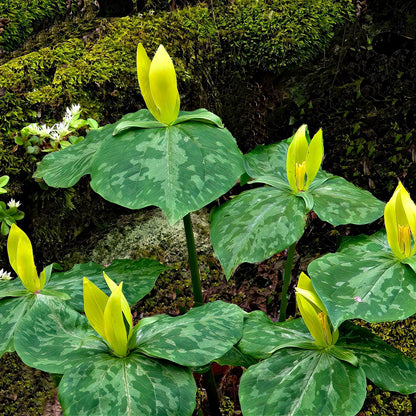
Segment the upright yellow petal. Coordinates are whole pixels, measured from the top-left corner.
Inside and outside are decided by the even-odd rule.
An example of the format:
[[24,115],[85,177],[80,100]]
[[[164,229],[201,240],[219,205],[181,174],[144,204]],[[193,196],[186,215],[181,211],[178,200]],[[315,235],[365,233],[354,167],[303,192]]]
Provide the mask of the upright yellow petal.
[[296,290],[296,299],[299,310],[306,325],[315,341],[318,346],[325,347],[332,345],[338,340],[338,333],[336,330],[333,334],[326,309],[313,287],[310,278],[305,273],[301,273]]
[[[294,192],[298,192],[303,189],[303,186],[299,186],[300,182],[304,183],[305,173],[304,167],[303,163],[306,162],[306,158],[308,149],[308,142],[306,136],[306,125],[302,125],[296,132],[289,146],[287,156],[286,165],[287,177],[289,184]],[[303,171],[303,177],[301,172]],[[302,178],[298,177],[302,175]]]
[[34,293],[40,290],[40,283],[33,257],[33,249],[30,241],[28,237],[16,224],[12,224],[9,234],[7,245],[7,249],[10,263],[25,288],[31,292]]
[[106,339],[106,335],[104,321],[104,311],[108,301],[108,296],[96,286],[88,279],[85,276],[83,279],[83,290],[84,308],[85,314],[90,324],[97,333],[104,339]]
[[306,175],[307,177],[305,187],[305,191],[315,178],[318,172],[321,165],[324,151],[323,142],[323,138],[322,129],[320,129],[314,136],[309,145],[307,154],[306,159]]
[[[133,321],[131,311],[128,302],[123,293],[121,293],[121,307],[125,318],[129,325],[129,331],[128,338],[130,338],[132,331],[133,325]],[[109,288],[110,288],[111,292],[117,291],[119,286],[104,272],[103,273],[104,277]]]
[[401,186],[400,193],[401,204],[405,213],[406,219],[406,224],[410,229],[411,237],[413,241],[413,246],[411,249],[411,240],[409,243],[409,251],[408,256],[410,257],[414,255],[416,250],[415,238],[416,234],[416,206],[412,199],[411,199],[410,195],[400,182],[399,185]]
[[159,121],[160,113],[153,99],[150,88],[149,79],[149,73],[151,62],[142,44],[140,42],[137,48],[137,72],[140,90],[144,100],[148,109],[155,118]]
[[120,283],[116,290],[112,292],[109,298],[104,312],[104,316],[106,339],[114,352],[117,356],[122,357],[126,356],[128,351],[128,338],[124,322],[121,304],[122,287],[122,283]]
[[384,219],[388,242],[391,249],[396,258],[403,259],[404,257],[402,251],[401,251],[399,243],[398,226],[396,214],[396,202],[399,190],[399,188],[397,187],[391,199],[386,203],[384,213]]
[[154,101],[160,113],[159,121],[168,125],[178,117],[180,101],[177,87],[177,83],[176,74],[173,63],[169,55],[163,46],[164,45],[160,45],[150,65],[149,74],[149,80],[151,93]]

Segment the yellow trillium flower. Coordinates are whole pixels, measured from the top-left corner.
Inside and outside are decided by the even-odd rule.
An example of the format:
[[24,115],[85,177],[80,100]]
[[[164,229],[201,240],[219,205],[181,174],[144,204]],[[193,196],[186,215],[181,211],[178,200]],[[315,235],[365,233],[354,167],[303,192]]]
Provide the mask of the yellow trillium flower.
[[32,293],[37,293],[44,287],[46,280],[46,274],[44,270],[41,273],[39,277],[35,266],[33,254],[33,249],[29,238],[16,224],[12,224],[9,234],[7,244],[7,248],[10,265],[16,273],[25,288]]
[[393,253],[398,259],[402,259],[414,256],[416,249],[415,239],[416,233],[416,206],[409,194],[400,181],[392,197],[385,206],[384,217],[386,231],[389,245]]
[[[111,295],[108,296],[96,286],[91,281],[85,277],[83,279],[83,288],[84,308],[85,314],[90,324],[97,333],[105,340],[116,355],[120,357],[125,357],[128,353],[128,345],[132,335],[133,323],[131,312],[127,301],[122,291],[123,281],[118,285],[114,282],[103,272],[107,284],[111,291]],[[128,327],[126,330],[125,320]]]
[[287,154],[286,164],[287,176],[289,184],[292,189],[295,193],[302,191],[306,191],[316,176],[321,165],[324,150],[323,147],[323,135],[321,129],[317,132],[309,144],[306,134],[307,125],[302,125],[295,134],[292,141],[289,146]]
[[339,336],[339,330],[332,331],[331,326],[326,309],[313,287],[310,279],[303,271],[300,275],[296,291],[296,296],[297,304],[305,324],[309,330],[317,345],[321,347],[327,347],[335,344]]
[[137,71],[140,90],[148,109],[155,118],[160,122],[168,125],[177,119],[180,105],[180,99],[177,87],[177,81],[176,74],[172,60],[162,44],[160,45],[152,61],[151,62],[142,44],[140,43],[137,49]]

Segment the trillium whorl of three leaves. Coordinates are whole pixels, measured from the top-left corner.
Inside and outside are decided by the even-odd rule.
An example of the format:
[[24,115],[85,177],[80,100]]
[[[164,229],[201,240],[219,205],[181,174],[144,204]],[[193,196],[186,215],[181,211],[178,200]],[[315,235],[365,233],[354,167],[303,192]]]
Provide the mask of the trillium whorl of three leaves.
[[381,231],[371,236],[359,236],[346,241],[337,253],[327,255],[315,260],[309,265],[308,270],[315,288],[325,305],[333,323],[337,328],[345,319],[360,318],[370,322],[376,322],[402,320],[416,313],[416,259],[414,255],[414,236],[413,231],[416,224],[416,207],[405,189],[400,183],[391,199],[386,205],[385,214],[386,231]]
[[[237,347],[244,353],[264,360],[260,363],[249,367],[241,379],[239,394],[242,411],[245,416],[308,415],[340,415],[353,416],[359,412],[366,396],[366,377],[385,390],[397,391],[406,394],[416,391],[416,363],[396,349],[388,345],[367,330],[348,323],[341,326],[339,339],[336,344],[326,348],[318,348],[301,318],[281,323],[273,323],[263,312],[255,311],[245,317],[243,336]],[[342,358],[345,353],[353,354],[359,363],[357,367]]]
[[[303,149],[304,169],[298,169],[298,181],[296,177],[296,164],[301,164],[294,155],[288,154],[289,145],[286,141],[267,146],[259,146],[244,157],[245,168],[248,175],[255,180],[251,183],[265,183],[268,187],[251,189],[242,193],[212,212],[211,239],[214,250],[222,265],[228,279],[236,267],[243,262],[256,262],[261,261],[283,250],[299,240],[303,233],[308,211],[312,210],[323,220],[335,225],[351,223],[356,224],[364,224],[374,221],[382,215],[384,204],[369,193],[358,188],[341,178],[316,169],[322,146],[322,132],[318,132],[307,147],[307,131],[303,125],[298,136],[306,140],[299,147]],[[305,190],[299,191],[296,186],[297,180]],[[312,155],[306,164],[308,152]],[[287,175],[291,176],[290,182]]]
[[[24,320],[19,331],[16,347],[26,363],[41,370],[64,374],[58,392],[65,415],[81,414],[87,416],[123,414],[135,416],[162,415],[191,415],[195,405],[196,385],[188,366],[203,366],[225,354],[238,342],[242,333],[244,312],[237,306],[218,301],[193,309],[186,314],[175,318],[164,315],[142,319],[134,329],[128,355],[124,357],[116,357],[90,326],[85,317],[66,307],[64,302],[46,296],[48,304],[38,301],[33,308],[33,318]],[[34,328],[38,328],[35,342],[30,342],[34,337]]]

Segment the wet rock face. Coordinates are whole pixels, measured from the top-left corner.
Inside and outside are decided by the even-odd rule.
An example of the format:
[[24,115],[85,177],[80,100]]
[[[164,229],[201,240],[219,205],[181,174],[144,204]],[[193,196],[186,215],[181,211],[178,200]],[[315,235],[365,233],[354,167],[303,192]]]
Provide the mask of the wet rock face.
[[116,0],[118,1],[110,0],[99,0],[99,11],[98,16],[103,17],[121,17],[129,15],[133,10],[134,5],[132,0]]

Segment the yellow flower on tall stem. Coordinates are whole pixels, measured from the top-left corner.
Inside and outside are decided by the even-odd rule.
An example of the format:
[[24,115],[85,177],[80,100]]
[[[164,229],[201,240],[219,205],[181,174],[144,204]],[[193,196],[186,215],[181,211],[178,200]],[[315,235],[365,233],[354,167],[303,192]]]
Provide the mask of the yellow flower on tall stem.
[[108,296],[89,280],[85,276],[83,279],[83,286],[84,308],[85,314],[90,324],[93,328],[108,344],[115,354],[120,357],[125,357],[128,353],[128,347],[130,339],[132,335],[133,323],[131,312],[127,301],[122,291],[122,282],[118,285],[114,282],[104,273],[104,277],[112,295]]
[[400,181],[392,197],[385,206],[384,217],[386,231],[389,245],[395,257],[401,260],[413,256],[416,250],[415,240],[416,230],[416,206],[408,193]]
[[313,138],[309,143],[306,134],[306,125],[302,125],[296,132],[288,149],[286,163],[287,177],[289,184],[294,192],[306,191],[316,176],[321,165],[324,150],[323,147],[323,136],[321,128],[314,136]]
[[25,288],[30,292],[37,293],[44,287],[46,280],[46,274],[44,269],[39,276],[34,262],[33,249],[29,238],[16,224],[12,224],[10,230],[7,243],[7,250],[10,264]]
[[180,99],[177,87],[177,81],[176,74],[172,60],[162,44],[160,45],[152,61],[149,58],[141,42],[137,49],[137,71],[140,90],[148,109],[155,118],[160,122],[168,125],[178,118],[180,103]]
[[316,345],[320,347],[327,347],[333,345],[337,342],[339,334],[338,330],[332,331],[331,326],[326,309],[313,287],[310,279],[303,271],[300,275],[296,291],[296,299],[299,310],[306,325],[315,341]]

